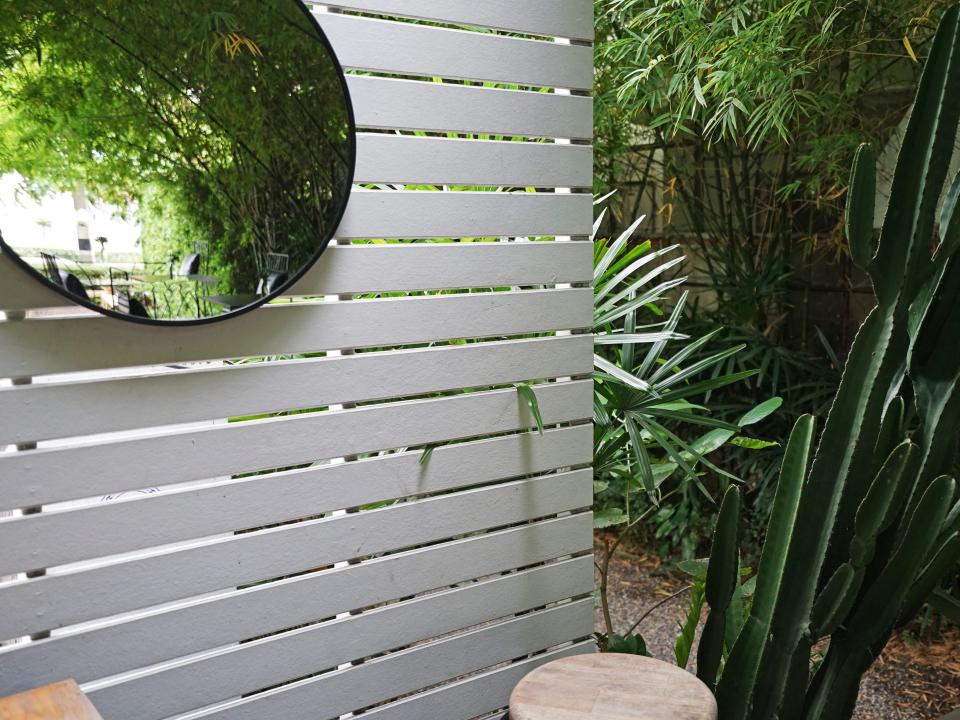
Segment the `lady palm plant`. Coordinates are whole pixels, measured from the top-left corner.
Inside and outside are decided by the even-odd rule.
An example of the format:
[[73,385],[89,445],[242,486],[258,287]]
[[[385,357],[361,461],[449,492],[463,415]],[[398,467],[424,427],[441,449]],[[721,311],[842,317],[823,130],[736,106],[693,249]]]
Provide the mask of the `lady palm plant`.
[[[658,306],[687,279],[669,276],[684,260],[677,245],[653,251],[649,242],[631,244],[631,239],[644,218],[640,218],[613,242],[594,238],[594,256],[595,418],[595,488],[598,498],[594,525],[599,528],[619,527],[616,537],[608,543],[600,562],[600,599],[607,627],[605,642],[623,649],[622,638],[615,641],[607,595],[607,578],[610,562],[626,536],[676,496],[686,493],[700,494],[705,503],[713,505],[713,495],[702,475],[712,473],[723,486],[735,478],[706,457],[740,435],[743,428],[767,416],[779,406],[779,399],[770,400],[733,423],[713,416],[702,400],[711,391],[749,378],[755,371],[721,374],[714,372],[745,346],[740,345],[705,355],[705,349],[718,338],[719,329],[695,340],[677,332],[688,296],[684,292],[666,317]],[[603,220],[602,212],[594,227],[594,237]],[[630,646],[643,646],[631,637]]]

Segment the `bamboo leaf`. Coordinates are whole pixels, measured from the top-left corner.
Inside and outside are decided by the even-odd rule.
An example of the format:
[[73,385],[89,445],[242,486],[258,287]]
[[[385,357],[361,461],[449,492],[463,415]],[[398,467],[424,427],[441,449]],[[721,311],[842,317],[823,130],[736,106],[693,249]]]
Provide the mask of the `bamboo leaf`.
[[526,403],[536,423],[536,426],[540,435],[544,435],[544,425],[540,410],[538,397],[532,387],[526,383],[516,384],[516,388],[519,395]]

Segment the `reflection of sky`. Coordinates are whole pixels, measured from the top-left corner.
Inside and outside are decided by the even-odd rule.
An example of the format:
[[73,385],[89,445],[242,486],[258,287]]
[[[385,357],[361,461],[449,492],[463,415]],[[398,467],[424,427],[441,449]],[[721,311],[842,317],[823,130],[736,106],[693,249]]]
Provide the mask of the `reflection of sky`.
[[101,235],[108,239],[105,249],[107,254],[119,253],[128,254],[142,252],[138,244],[140,226],[133,220],[123,220],[115,206],[103,204],[88,204],[86,209],[75,209],[74,195],[67,193],[54,193],[37,202],[21,188],[22,177],[15,172],[0,176],[0,229],[6,242],[13,247],[42,248],[54,251],[78,251],[78,223],[85,222],[89,228],[92,249],[99,257],[100,245],[93,240]]

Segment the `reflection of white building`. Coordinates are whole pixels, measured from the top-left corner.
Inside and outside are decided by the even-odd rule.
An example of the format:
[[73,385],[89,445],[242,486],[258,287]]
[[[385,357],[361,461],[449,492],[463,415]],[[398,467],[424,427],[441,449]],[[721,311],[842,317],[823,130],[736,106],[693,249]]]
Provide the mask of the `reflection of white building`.
[[90,203],[82,189],[74,193],[53,193],[38,202],[24,190],[22,177],[15,172],[0,176],[0,229],[6,242],[13,247],[48,251],[54,254],[63,253],[72,257],[79,253],[82,260],[100,260],[101,244],[95,241],[98,237],[108,238],[104,250],[107,257],[143,256],[139,241],[140,229],[135,220],[122,218],[121,209],[111,205]]

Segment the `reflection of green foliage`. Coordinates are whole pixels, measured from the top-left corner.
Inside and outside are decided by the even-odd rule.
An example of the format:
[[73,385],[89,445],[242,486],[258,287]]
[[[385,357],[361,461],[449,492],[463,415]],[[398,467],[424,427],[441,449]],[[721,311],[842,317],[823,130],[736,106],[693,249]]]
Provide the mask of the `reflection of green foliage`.
[[200,225],[190,213],[177,189],[163,184],[152,184],[145,187],[141,196],[137,214],[137,218],[142,227],[141,240],[145,262],[150,269],[167,267],[171,262],[180,261],[197,244],[211,236],[211,229]]
[[0,17],[0,172],[19,171],[35,193],[84,187],[94,196],[120,205],[138,201],[148,255],[185,253],[201,238],[211,248],[209,264],[228,269],[236,288],[251,288],[267,252],[288,252],[293,268],[308,260],[335,219],[347,175],[349,146],[347,112],[335,66],[297,3],[279,0],[252,3],[233,0],[166,0],[162,3],[133,3],[117,0],[8,0]]

